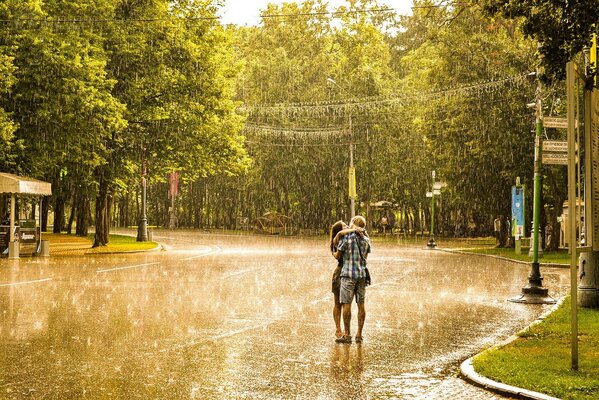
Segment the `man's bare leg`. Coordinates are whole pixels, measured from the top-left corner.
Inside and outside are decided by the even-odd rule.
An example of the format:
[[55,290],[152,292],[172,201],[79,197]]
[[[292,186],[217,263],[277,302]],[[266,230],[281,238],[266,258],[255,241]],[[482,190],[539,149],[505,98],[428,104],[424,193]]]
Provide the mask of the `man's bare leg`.
[[356,336],[356,341],[358,341],[362,339],[362,331],[364,324],[366,315],[365,308],[365,304],[363,303],[358,303],[358,326]]
[[345,336],[351,336],[350,332],[351,314],[351,303],[347,304],[342,304],[343,309],[343,313],[344,327],[345,328],[344,333]]

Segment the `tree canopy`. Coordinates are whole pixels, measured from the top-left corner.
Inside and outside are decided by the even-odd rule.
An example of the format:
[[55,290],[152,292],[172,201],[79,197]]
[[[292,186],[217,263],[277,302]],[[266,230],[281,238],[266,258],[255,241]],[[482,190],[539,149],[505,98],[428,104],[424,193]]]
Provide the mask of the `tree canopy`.
[[[562,3],[496,1],[435,4],[427,0],[418,0],[411,16],[398,16],[378,0],[351,0],[331,11],[325,0],[269,4],[259,26],[222,26],[217,16],[218,5],[205,0],[83,0],[6,0],[0,4],[0,166],[2,170],[27,174],[51,181],[55,188],[52,204],[45,205],[55,213],[54,228],[57,232],[77,225],[77,234],[86,234],[89,223],[96,224],[96,245],[106,244],[110,225],[135,225],[141,212],[140,177],[147,176],[149,217],[151,225],[166,225],[175,213],[179,226],[236,228],[273,211],[290,217],[294,228],[321,231],[336,219],[348,219],[348,167],[352,156],[357,176],[357,208],[374,226],[384,213],[392,213],[398,227],[413,233],[428,226],[432,169],[446,185],[439,200],[441,232],[460,235],[489,234],[494,215],[510,215],[510,187],[518,176],[524,182],[532,180],[534,117],[526,106],[534,96],[535,84],[525,77],[537,64],[537,36],[550,31],[559,18],[551,10]],[[586,43],[588,1],[569,2],[573,26],[563,26],[542,41],[541,53],[562,42],[571,46],[559,48],[570,55]],[[176,171],[181,178],[178,199],[169,199],[169,174]],[[565,177],[550,168],[545,170],[554,189]],[[557,105],[561,93],[547,92]],[[547,65],[559,65],[558,60],[545,57]],[[560,202],[563,197],[548,195],[549,201]],[[380,209],[381,200],[391,208]]]

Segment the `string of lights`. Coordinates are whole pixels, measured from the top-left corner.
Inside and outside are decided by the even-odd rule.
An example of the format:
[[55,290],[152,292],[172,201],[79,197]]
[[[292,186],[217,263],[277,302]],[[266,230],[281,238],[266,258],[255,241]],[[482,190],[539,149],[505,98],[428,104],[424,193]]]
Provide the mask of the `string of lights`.
[[446,89],[444,90],[427,92],[416,95],[388,97],[378,97],[316,102],[277,104],[242,105],[237,109],[239,113],[255,116],[272,116],[292,118],[309,115],[322,115],[345,116],[387,107],[392,108],[439,99],[451,99],[457,96],[464,97],[474,97],[495,91],[508,85],[518,87],[527,82],[525,73],[519,75]]

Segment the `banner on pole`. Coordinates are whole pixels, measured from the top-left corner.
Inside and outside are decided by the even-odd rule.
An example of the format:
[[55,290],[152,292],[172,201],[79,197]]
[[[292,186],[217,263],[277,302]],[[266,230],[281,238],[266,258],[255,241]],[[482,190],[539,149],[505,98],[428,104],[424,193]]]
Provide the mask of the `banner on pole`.
[[512,221],[511,225],[512,233],[511,231],[512,236],[516,237],[520,237],[524,236],[525,213],[525,185],[521,185],[517,186],[512,186]]

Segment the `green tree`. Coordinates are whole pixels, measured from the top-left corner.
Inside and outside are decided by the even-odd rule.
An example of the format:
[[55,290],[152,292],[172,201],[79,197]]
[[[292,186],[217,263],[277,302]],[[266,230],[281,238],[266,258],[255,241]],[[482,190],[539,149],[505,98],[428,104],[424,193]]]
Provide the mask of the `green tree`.
[[546,78],[560,80],[565,77],[565,64],[582,51],[585,46],[590,46],[591,36],[596,30],[596,25],[599,18],[599,2],[595,0],[484,0],[483,4],[485,11],[490,15],[500,14],[507,18],[521,19],[523,32],[538,42],[542,65],[545,67]]

